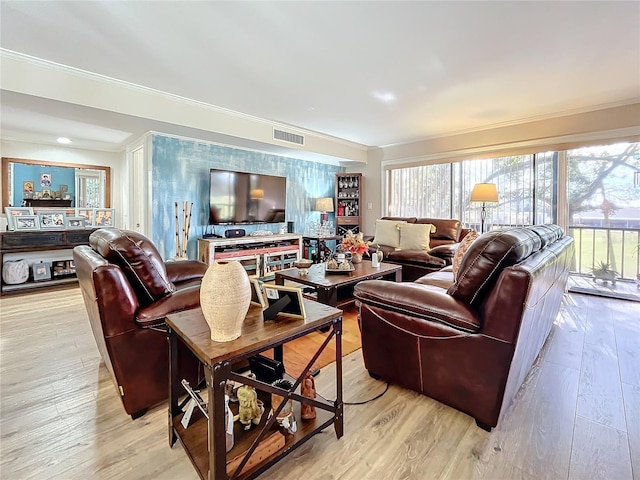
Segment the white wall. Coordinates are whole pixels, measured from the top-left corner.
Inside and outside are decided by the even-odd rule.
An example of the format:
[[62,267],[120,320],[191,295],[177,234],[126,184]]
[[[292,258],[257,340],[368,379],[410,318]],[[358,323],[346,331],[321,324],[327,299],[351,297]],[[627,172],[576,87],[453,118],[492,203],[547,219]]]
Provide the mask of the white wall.
[[[123,201],[127,176],[125,166],[125,152],[116,153],[88,150],[58,146],[33,144],[7,140],[3,140],[0,144],[0,156],[5,157],[47,161],[53,163],[72,163],[111,167],[111,206],[116,209],[116,225],[121,227],[124,212]],[[6,230],[6,218],[3,211],[0,220],[0,231]],[[0,197],[2,193],[1,189],[2,180],[0,177]]]

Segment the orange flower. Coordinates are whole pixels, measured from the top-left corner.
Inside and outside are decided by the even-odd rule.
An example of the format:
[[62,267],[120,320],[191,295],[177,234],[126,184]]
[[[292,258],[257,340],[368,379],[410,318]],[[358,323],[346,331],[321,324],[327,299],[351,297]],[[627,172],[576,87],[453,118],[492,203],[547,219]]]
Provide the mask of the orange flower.
[[355,234],[349,229],[342,241],[341,245],[343,249],[352,253],[353,254],[359,254],[361,255],[368,252],[368,247],[365,241],[364,241],[362,233]]

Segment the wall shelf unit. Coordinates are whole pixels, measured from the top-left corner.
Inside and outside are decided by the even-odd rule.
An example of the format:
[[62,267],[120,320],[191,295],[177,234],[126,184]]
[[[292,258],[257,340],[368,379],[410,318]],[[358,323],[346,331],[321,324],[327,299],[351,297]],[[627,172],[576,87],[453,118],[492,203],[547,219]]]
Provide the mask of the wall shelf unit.
[[356,233],[360,232],[361,225],[362,197],[362,173],[336,173],[335,191],[336,217],[337,235],[344,236],[348,229]]

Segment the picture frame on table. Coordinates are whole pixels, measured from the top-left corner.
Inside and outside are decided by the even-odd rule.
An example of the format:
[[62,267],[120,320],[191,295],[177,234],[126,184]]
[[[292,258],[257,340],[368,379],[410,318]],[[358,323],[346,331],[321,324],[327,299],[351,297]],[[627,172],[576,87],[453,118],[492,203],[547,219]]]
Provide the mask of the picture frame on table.
[[52,278],[51,267],[51,262],[42,262],[38,263],[34,263],[32,266],[33,276],[33,280],[36,281],[49,280]]
[[75,210],[75,217],[85,217],[85,226],[93,226],[94,224],[95,213],[94,208],[82,207],[77,207]]
[[39,230],[39,219],[37,215],[21,215],[13,218],[15,226],[15,231],[30,231]]
[[39,224],[40,230],[53,230],[64,229],[67,227],[66,216],[66,212],[62,211],[49,211],[45,212],[38,212]]
[[68,229],[80,229],[85,228],[86,222],[86,218],[82,216],[68,216],[66,219],[66,225]]
[[[264,284],[265,297],[267,302],[267,308],[265,311],[265,319],[272,318],[271,313],[267,314],[272,307],[277,310],[272,316],[281,315],[293,318],[302,319],[306,319],[306,314],[304,306],[304,301],[301,289],[293,287],[270,284]],[[284,306],[280,303],[281,299]]]
[[14,220],[16,216],[30,215],[34,215],[33,207],[5,207],[5,212],[7,219],[8,228],[11,230],[15,230],[15,225]]
[[101,227],[111,227],[115,226],[115,209],[111,208],[94,208],[94,225]]
[[251,288],[251,304],[259,306],[264,310],[267,306],[267,302],[265,298],[265,292],[263,286],[264,284],[257,278],[250,278]]

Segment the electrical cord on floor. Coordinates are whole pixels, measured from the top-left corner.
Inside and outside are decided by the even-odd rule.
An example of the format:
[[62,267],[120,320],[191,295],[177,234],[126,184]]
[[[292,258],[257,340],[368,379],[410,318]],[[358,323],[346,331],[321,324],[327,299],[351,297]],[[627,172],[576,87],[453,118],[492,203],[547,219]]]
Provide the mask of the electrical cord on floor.
[[350,406],[362,405],[371,402],[380,398],[388,391],[391,382],[387,382],[386,388],[383,392],[372,398],[364,401],[358,402],[343,402],[344,405],[352,405]]

